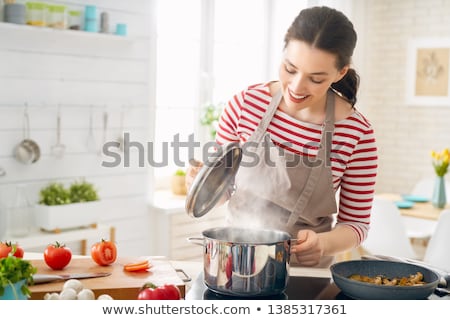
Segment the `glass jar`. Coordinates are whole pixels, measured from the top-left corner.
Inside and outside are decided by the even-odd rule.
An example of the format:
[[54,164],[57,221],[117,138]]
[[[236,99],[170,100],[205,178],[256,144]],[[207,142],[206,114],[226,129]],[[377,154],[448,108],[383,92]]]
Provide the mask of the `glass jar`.
[[13,200],[9,207],[8,213],[9,227],[9,233],[13,236],[19,237],[26,236],[30,232],[31,222],[30,224],[32,206],[28,199],[26,192],[26,187],[23,185],[18,185],[16,188]]
[[48,5],[48,17],[47,26],[52,28],[59,29],[66,29],[67,27],[67,10],[66,6],[62,5]]
[[35,26],[39,26],[43,27],[47,25],[46,22],[46,16],[47,6],[45,3],[41,2],[27,2],[26,5],[26,23],[29,25]]
[[68,29],[77,30],[81,30],[82,19],[82,15],[81,11],[75,10],[70,10],[68,13]]

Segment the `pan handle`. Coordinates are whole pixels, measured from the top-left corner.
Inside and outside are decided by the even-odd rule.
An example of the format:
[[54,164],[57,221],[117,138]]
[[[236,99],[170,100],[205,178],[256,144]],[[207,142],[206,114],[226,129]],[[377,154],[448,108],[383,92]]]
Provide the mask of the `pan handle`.
[[[203,246],[204,244],[203,245],[204,238],[194,237],[188,237],[187,240],[188,241],[191,243],[198,245],[199,245]],[[201,243],[199,242],[196,241],[201,241]]]

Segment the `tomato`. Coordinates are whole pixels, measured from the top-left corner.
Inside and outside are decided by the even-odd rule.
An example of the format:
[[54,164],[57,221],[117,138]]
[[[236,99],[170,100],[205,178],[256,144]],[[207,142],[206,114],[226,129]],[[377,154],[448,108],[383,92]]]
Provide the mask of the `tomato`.
[[94,261],[95,262],[99,265],[102,266],[106,266],[111,264],[115,262],[117,257],[117,248],[115,244],[113,242],[104,240],[102,239],[103,240],[92,245],[91,250],[91,256]]
[[137,299],[140,300],[181,300],[181,294],[179,288],[176,286],[171,284],[167,284],[158,287],[151,283],[145,283],[139,292]]
[[44,252],[44,259],[47,265],[51,268],[55,270],[61,270],[65,268],[70,262],[72,257],[72,253],[70,249],[63,244],[57,243],[48,245]]
[[17,244],[12,244],[11,242],[5,241],[7,242],[0,242],[0,258],[4,258],[8,256],[11,253],[9,252],[13,252],[12,255],[19,258],[23,258],[24,254],[24,250]]
[[153,266],[147,261],[149,260],[138,261],[140,262],[129,263],[124,265],[124,271],[131,272],[135,272],[146,271]]

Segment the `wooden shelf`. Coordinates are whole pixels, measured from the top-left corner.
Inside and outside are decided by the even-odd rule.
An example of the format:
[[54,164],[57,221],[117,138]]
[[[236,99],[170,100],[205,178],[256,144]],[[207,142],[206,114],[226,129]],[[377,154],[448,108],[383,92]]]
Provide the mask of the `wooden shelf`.
[[[15,24],[13,23],[0,22],[0,29],[6,30],[13,33],[18,32],[30,32],[41,35],[45,37],[50,36],[58,36],[77,37],[81,37],[108,41],[129,42],[133,42],[135,39],[129,36],[121,36],[113,34],[100,33],[96,32],[88,32],[81,30],[60,29],[45,27],[41,27],[26,25]],[[13,37],[13,34],[9,35]]]

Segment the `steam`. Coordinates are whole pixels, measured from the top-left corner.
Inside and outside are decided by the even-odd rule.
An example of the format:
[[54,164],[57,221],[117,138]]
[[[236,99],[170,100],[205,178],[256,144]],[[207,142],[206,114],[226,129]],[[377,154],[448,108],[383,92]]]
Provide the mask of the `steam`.
[[235,180],[237,188],[237,193],[229,200],[227,221],[228,225],[236,228],[282,230],[287,232],[287,222],[290,212],[280,206],[286,206],[287,196],[288,192],[292,192],[292,186],[288,175],[285,169],[286,165],[286,161],[285,157],[266,135],[263,148],[256,149],[244,148],[243,158]]

